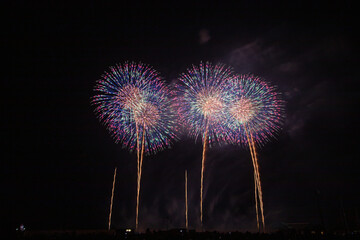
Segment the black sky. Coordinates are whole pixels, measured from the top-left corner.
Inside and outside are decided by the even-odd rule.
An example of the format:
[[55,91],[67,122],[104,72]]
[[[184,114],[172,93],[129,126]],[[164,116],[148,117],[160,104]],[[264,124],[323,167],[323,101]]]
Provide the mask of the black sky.
[[[286,5],[279,1],[245,1],[230,4],[205,2],[194,6],[176,3],[157,4],[128,1],[100,5],[90,2],[81,5],[73,2],[39,3],[17,1],[10,6],[7,21],[10,30],[4,41],[11,49],[11,66],[5,79],[9,95],[2,104],[5,114],[5,151],[9,152],[4,165],[6,204],[3,205],[10,227],[23,223],[30,229],[53,229],[106,228],[109,202],[114,166],[119,167],[114,207],[113,224],[119,228],[134,226],[136,178],[136,156],[121,148],[121,144],[115,144],[106,130],[97,120],[89,103],[95,82],[108,67],[128,60],[149,63],[171,84],[185,68],[202,61],[222,62],[232,66],[239,73],[254,73],[277,85],[287,103],[285,125],[278,137],[259,151],[263,186],[266,223],[275,228],[280,222],[299,222],[320,223],[318,200],[329,228],[343,228],[340,207],[341,200],[350,223],[355,225],[360,206],[358,141],[359,123],[359,101],[357,56],[355,50],[358,44],[354,37],[358,27],[355,23],[354,4],[350,1],[305,4],[298,0]],[[194,229],[199,226],[199,197],[201,144],[185,137],[170,149],[145,159],[143,171],[140,214],[141,228],[164,228],[182,227],[184,222],[183,177],[185,168],[189,170],[190,224]],[[254,230],[256,223],[253,199],[252,169],[249,152],[241,148],[229,147],[210,149],[205,177],[205,228],[221,230]]]

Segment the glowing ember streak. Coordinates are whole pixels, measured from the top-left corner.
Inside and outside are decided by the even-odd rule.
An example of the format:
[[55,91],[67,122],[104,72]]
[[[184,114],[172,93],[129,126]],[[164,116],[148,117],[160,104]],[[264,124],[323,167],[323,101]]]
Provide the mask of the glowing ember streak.
[[252,136],[251,132],[250,135],[251,141],[253,153],[255,166],[255,170],[254,168],[256,174],[254,175],[257,177],[258,187],[257,186],[258,192],[259,202],[260,206],[262,221],[263,226],[263,230],[265,233],[265,225],[264,214],[263,205],[262,192],[260,175],[258,163],[257,154],[255,149],[255,145]]
[[258,167],[257,157],[254,143],[252,137],[251,133],[249,138],[249,136],[248,132],[245,126],[245,130],[250,144],[249,145],[252,161],[254,169],[254,176],[255,194],[256,214],[258,231],[259,230],[260,230],[259,220],[258,205],[258,199],[259,201],[260,209],[261,213],[263,230],[265,233],[265,225],[263,209],[262,193],[260,175]]
[[175,106],[178,112],[179,121],[183,127],[187,129],[190,135],[197,139],[200,135],[202,138],[203,148],[201,174],[200,205],[200,214],[201,226],[203,222],[203,184],[207,147],[217,143],[225,142],[227,135],[226,128],[227,130],[226,104],[228,101],[229,95],[227,90],[227,86],[230,79],[234,77],[232,70],[220,64],[213,65],[209,63],[200,63],[199,67],[194,66],[181,75],[179,79],[181,83],[176,85],[176,89],[178,93]]
[[111,224],[112,210],[113,206],[113,202],[114,192],[115,184],[116,176],[117,168],[115,167],[113,180],[112,191],[111,199],[110,208],[109,219],[108,226],[108,230],[110,230]]
[[185,170],[185,221],[186,229],[188,229],[188,199],[187,190],[188,192],[187,187],[188,189],[187,184],[187,170]]
[[140,187],[141,183],[142,167],[144,151],[145,144],[145,128],[144,128],[142,136],[142,140],[141,147],[142,145],[141,152],[141,153],[139,165],[138,179],[137,184],[137,190],[136,213],[136,229],[138,229],[138,223],[139,205]]
[[205,163],[206,153],[208,142],[208,127],[205,132],[204,139],[203,148],[202,159],[201,176],[201,182],[200,199],[200,218],[202,224],[203,222],[203,185],[204,173]]
[[137,195],[136,218],[136,228],[138,228],[138,218],[139,204],[140,184],[142,169],[142,165],[144,154],[150,154],[155,153],[171,145],[172,140],[177,140],[175,135],[177,131],[174,119],[174,113],[171,108],[173,104],[172,102],[171,93],[156,71],[144,64],[128,63],[110,68],[110,72],[106,72],[96,84],[95,90],[99,93],[92,98],[92,103],[95,107],[95,111],[101,122],[105,125],[117,142],[121,142],[123,147],[132,151],[136,150],[137,156]]
[[256,213],[257,227],[258,231],[260,231],[259,218],[258,207],[257,192],[258,191],[257,188],[257,179],[255,173],[254,174],[254,187],[255,203]]

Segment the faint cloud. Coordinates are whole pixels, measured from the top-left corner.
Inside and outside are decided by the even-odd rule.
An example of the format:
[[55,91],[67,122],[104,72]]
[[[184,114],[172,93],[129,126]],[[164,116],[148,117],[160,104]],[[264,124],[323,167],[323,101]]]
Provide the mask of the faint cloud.
[[327,81],[322,81],[315,84],[316,85],[309,86],[300,90],[297,88],[295,88],[291,91],[284,92],[291,104],[291,110],[288,110],[285,124],[285,128],[291,137],[295,137],[304,127],[309,120],[315,115],[321,113],[326,105],[326,100],[329,96],[329,87]]
[[234,66],[235,68],[240,69],[246,71],[250,71],[256,66],[261,66],[266,65],[271,62],[276,58],[276,53],[277,51],[274,46],[265,46],[262,40],[254,40],[237,48],[230,52],[229,59],[230,65]]
[[199,32],[199,42],[200,44],[204,44],[208,42],[211,38],[208,30],[206,29],[201,29]]
[[294,62],[288,62],[281,64],[279,67],[279,71],[286,73],[296,73],[299,69],[298,63]]

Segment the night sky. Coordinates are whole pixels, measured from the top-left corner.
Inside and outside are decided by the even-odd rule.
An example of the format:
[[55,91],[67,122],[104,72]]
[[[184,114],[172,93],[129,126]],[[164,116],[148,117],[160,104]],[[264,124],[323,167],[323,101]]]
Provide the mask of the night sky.
[[[180,73],[201,61],[221,62],[231,66],[239,73],[253,73],[276,85],[286,101],[285,125],[276,138],[259,150],[260,170],[262,177],[265,218],[268,227],[274,229],[282,222],[302,222],[321,224],[320,211],[324,216],[326,228],[344,228],[344,212],[350,227],[359,224],[360,198],[359,150],[358,146],[360,93],[358,88],[359,74],[356,50],[358,43],[354,36],[359,27],[355,23],[354,4],[348,1],[304,4],[294,1],[286,6],[278,1],[241,1],[234,5],[204,2],[195,6],[177,2],[160,5],[144,4],[139,1],[129,1],[100,5],[91,3],[79,4],[74,2],[40,3],[16,1],[9,10],[10,39],[1,40],[11,47],[11,68],[6,69],[5,82],[8,96],[2,102],[5,137],[5,155],[2,166],[6,203],[1,206],[9,226],[14,227],[23,223],[29,229],[98,229],[107,227],[108,215],[114,167],[118,167],[113,214],[113,228],[133,227],[135,222],[136,176],[136,154],[131,154],[119,144],[115,143],[103,125],[99,123],[90,104],[94,85],[108,67],[128,60],[150,64],[170,83],[175,82]],[[200,171],[202,147],[201,142],[183,136],[172,148],[144,159],[139,219],[141,228],[162,229],[184,227],[184,169],[189,171],[189,224],[192,229],[200,227],[199,210]],[[204,229],[227,230],[255,230],[256,224],[254,201],[253,171],[249,150],[234,146],[209,149],[205,174]]]

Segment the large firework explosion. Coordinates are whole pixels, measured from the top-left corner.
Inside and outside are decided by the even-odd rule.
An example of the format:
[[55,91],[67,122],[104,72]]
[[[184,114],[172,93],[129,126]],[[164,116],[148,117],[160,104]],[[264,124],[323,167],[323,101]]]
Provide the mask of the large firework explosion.
[[259,204],[263,231],[265,231],[265,222],[264,218],[262,194],[260,175],[256,148],[256,144],[262,145],[279,130],[283,119],[283,111],[284,103],[281,99],[280,95],[276,91],[275,87],[271,86],[261,79],[252,75],[241,75],[229,82],[228,88],[231,99],[228,105],[228,112],[227,116],[230,129],[230,134],[228,139],[233,143],[248,146],[250,150],[254,171],[255,193],[255,199],[257,223],[258,229],[260,230],[258,206]]
[[270,85],[260,78],[252,75],[241,75],[236,78],[232,78],[232,81],[229,82],[228,91],[231,98],[228,105],[228,121],[232,131],[232,139],[233,143],[249,145],[248,139],[246,133],[246,129],[252,133],[255,143],[262,147],[275,133],[279,131],[282,124],[284,103],[279,93],[276,92],[276,88]]
[[176,87],[178,94],[176,103],[176,107],[181,123],[187,127],[190,135],[196,138],[201,136],[203,144],[201,179],[200,200],[200,217],[201,225],[203,222],[203,185],[204,169],[207,147],[210,144],[220,143],[226,139],[226,133],[224,124],[226,123],[226,104],[229,100],[229,95],[227,91],[227,84],[233,76],[232,69],[220,64],[213,65],[208,63],[200,63],[200,67],[194,66],[179,76],[180,83]]
[[127,148],[131,151],[136,150],[137,154],[138,179],[137,184],[136,225],[136,230],[138,227],[138,215],[140,184],[143,158],[144,154],[148,154],[155,153],[169,146],[171,141],[175,139],[175,132],[173,119],[173,114],[171,110],[172,100],[170,96],[170,92],[157,72],[152,68],[141,63],[127,63],[110,68],[110,72],[106,72],[97,83],[94,90],[99,93],[93,97],[92,102],[95,106],[95,111],[101,122],[105,125],[112,135],[116,142],[121,142],[123,147]]

